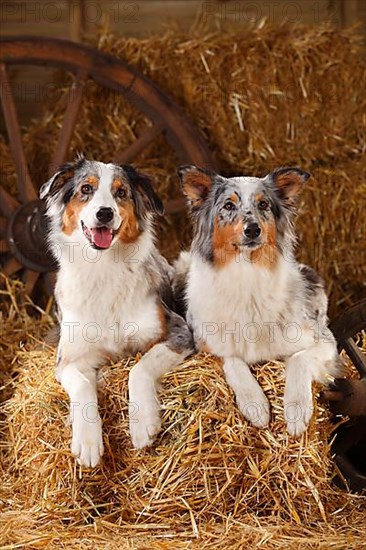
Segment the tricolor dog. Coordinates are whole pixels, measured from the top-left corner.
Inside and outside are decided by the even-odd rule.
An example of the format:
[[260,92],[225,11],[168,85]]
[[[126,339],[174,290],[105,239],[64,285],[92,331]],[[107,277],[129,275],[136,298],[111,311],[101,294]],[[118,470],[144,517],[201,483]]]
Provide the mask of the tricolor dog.
[[156,384],[162,374],[176,367],[192,350],[194,341],[184,319],[172,311],[171,267],[158,252],[154,242],[153,216],[163,212],[162,204],[153,190],[150,179],[130,166],[120,166],[78,158],[75,162],[61,167],[41,189],[40,196],[47,200],[47,213],[50,220],[49,241],[58,259],[59,267],[55,295],[59,310],[60,338],[58,349],[56,375],[70,399],[72,430],[72,451],[83,466],[95,466],[103,453],[102,427],[97,402],[97,370],[107,357],[119,357],[146,352],[130,373],[129,388],[131,407],[130,428],[133,445],[138,449],[149,444],[160,428],[159,407]]
[[239,177],[227,178],[193,166],[184,166],[178,172],[189,203],[194,225],[194,234],[190,253],[183,253],[177,263],[176,288],[184,293],[186,305],[186,319],[193,332],[196,348],[220,356],[228,384],[232,387],[240,410],[247,420],[257,427],[265,427],[270,419],[269,403],[266,396],[250,370],[250,364],[282,358],[286,362],[286,376],[284,400],[285,417],[289,434],[298,436],[304,432],[312,415],[312,381],[324,381],[336,374],[338,363],[335,339],[327,327],[327,300],[321,279],[312,269],[297,262],[294,256],[295,237],[293,224],[296,207],[296,197],[309,177],[308,173],[298,168],[280,168],[263,177]]

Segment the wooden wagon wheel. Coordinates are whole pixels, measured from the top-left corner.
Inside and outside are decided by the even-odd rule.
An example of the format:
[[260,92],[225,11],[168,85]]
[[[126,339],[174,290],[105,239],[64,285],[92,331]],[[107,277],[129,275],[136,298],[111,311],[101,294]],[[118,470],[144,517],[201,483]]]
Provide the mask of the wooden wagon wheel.
[[[3,266],[2,271],[8,276],[22,272],[28,294],[32,293],[38,280],[42,276],[50,286],[55,265],[47,250],[44,237],[45,233],[44,205],[38,198],[37,191],[31,180],[22,144],[14,99],[10,89],[7,66],[16,65],[40,65],[67,71],[73,78],[71,99],[66,109],[57,144],[52,157],[50,172],[65,160],[77,118],[86,82],[91,79],[107,88],[119,92],[150,119],[152,125],[147,127],[134,143],[115,155],[114,162],[129,163],[154,140],[163,133],[182,163],[213,167],[213,161],[206,145],[196,127],[162,90],[154,83],[124,62],[90,47],[59,39],[25,38],[0,39],[0,88],[2,104],[9,142],[17,174],[19,196],[17,200],[0,187],[0,253]],[[167,213],[181,210],[184,206],[184,201],[180,199],[166,203]]]

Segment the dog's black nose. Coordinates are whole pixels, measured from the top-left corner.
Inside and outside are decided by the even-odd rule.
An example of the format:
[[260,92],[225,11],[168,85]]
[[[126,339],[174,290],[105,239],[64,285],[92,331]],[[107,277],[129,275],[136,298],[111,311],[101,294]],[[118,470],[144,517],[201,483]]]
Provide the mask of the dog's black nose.
[[256,238],[260,235],[261,231],[261,229],[257,223],[250,223],[245,227],[244,232],[245,236],[251,239],[255,239]]
[[114,214],[113,209],[109,207],[102,207],[97,211],[96,216],[98,220],[102,223],[106,223],[110,222],[113,218]]

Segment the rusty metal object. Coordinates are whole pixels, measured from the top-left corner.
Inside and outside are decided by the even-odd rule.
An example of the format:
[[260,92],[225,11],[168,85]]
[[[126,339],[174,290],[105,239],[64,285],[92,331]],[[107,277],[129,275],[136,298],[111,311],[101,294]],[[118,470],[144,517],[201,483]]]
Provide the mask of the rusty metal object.
[[321,395],[322,400],[328,403],[331,411],[336,417],[342,416],[351,418],[335,430],[336,436],[332,445],[332,452],[340,473],[335,477],[335,483],[340,487],[349,489],[358,492],[366,489],[366,354],[358,344],[361,331],[366,330],[366,300],[362,300],[347,310],[333,321],[330,326],[337,340],[339,352],[344,350],[353,363],[360,375],[360,379],[336,379],[333,385]]
[[336,379],[330,390],[327,390],[322,393],[323,400],[329,403],[329,407],[332,413],[336,415],[342,415],[352,417],[366,416],[366,379],[359,380],[347,379]]
[[329,402],[329,408],[334,414],[348,416],[352,417],[366,415],[366,355],[363,350],[359,347],[355,341],[357,334],[366,329],[366,300],[362,300],[350,308],[340,315],[330,324],[330,328],[337,340],[339,352],[344,350],[356,368],[360,375],[360,380],[336,379],[331,387],[326,391],[321,394],[321,398],[325,401]]
[[[54,262],[46,251],[45,234],[46,223],[43,208],[37,199],[38,192],[31,180],[23,148],[15,104],[8,78],[8,66],[19,65],[39,65],[67,71],[73,75],[72,91],[65,113],[57,144],[52,156],[49,173],[51,173],[65,160],[76,122],[86,83],[90,79],[121,94],[148,117],[151,123],[130,146],[116,154],[115,162],[129,163],[151,143],[163,134],[176,153],[181,163],[190,163],[214,169],[213,159],[198,129],[184,113],[157,85],[126,63],[91,47],[63,40],[31,37],[16,37],[0,39],[0,92],[9,142],[18,179],[19,202],[0,187],[0,259],[3,272],[9,275],[22,272],[28,293],[32,293],[41,274],[48,288],[52,288]],[[184,199],[175,199],[166,203],[166,213],[178,212],[184,208]]]
[[334,455],[334,459],[339,471],[334,480],[338,487],[356,492],[361,492],[366,490],[366,416],[353,419],[342,425],[336,430],[336,437],[332,445],[332,452]]
[[45,206],[43,201],[37,199],[23,204],[17,208],[9,220],[7,237],[10,250],[18,261],[25,267],[34,271],[46,272],[56,268],[55,263],[48,250],[44,237],[47,231],[46,218],[44,214]]

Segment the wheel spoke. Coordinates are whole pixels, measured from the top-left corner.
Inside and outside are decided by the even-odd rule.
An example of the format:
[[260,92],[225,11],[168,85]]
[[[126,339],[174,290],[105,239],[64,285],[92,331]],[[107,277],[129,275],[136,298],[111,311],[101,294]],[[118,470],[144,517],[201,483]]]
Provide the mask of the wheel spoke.
[[71,87],[69,97],[67,109],[66,109],[57,145],[53,155],[49,171],[50,177],[54,172],[63,162],[67,153],[71,138],[78,116],[83,94],[84,88],[88,78],[88,72],[84,69],[80,69],[75,78]]
[[40,275],[40,273],[27,269],[25,275],[25,291],[28,296],[30,296]]
[[114,161],[122,164],[124,163],[128,163],[147,147],[148,145],[162,133],[164,128],[162,123],[157,123],[147,129],[128,147],[124,150],[119,152],[115,155]]
[[6,262],[4,266],[1,270],[3,274],[7,276],[11,276],[12,275],[18,271],[23,267],[20,263],[16,258],[12,257]]
[[2,63],[0,66],[0,92],[5,122],[7,130],[11,151],[15,162],[15,166],[18,178],[18,186],[20,196],[23,202],[30,201],[37,198],[37,194],[31,180],[29,173],[22,143],[20,130],[14,101],[9,82],[6,66]]
[[7,192],[4,188],[0,186],[0,209],[4,215],[8,218],[10,218],[15,211],[20,205],[18,201]]
[[348,338],[342,342],[342,346],[358,371],[361,377],[366,376],[366,358],[361,349],[357,346],[352,338]]
[[0,254],[4,253],[9,251],[9,247],[8,242],[4,239],[0,239]]
[[7,221],[5,218],[1,218],[0,216],[0,239],[1,239],[5,238],[7,231]]

